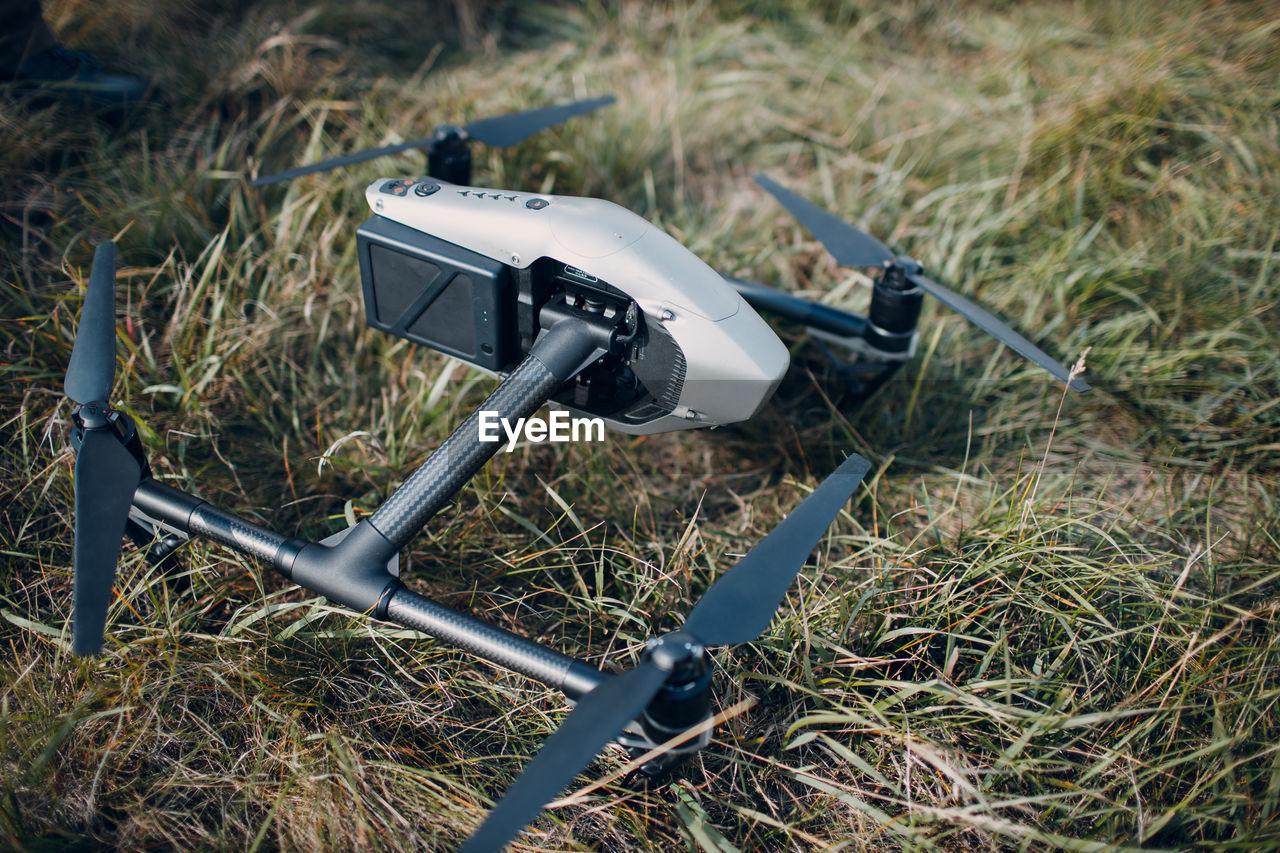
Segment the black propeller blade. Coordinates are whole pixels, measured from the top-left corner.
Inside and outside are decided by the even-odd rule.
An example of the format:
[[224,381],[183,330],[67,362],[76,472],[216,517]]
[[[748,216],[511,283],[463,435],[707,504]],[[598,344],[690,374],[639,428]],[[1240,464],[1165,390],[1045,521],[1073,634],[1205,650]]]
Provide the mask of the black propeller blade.
[[92,655],[101,649],[106,615],[119,552],[133,495],[141,476],[141,464],[125,446],[111,424],[112,413],[106,403],[114,378],[116,354],[115,339],[115,244],[108,242],[97,247],[72,354],[64,382],[65,394],[79,404],[74,413],[80,439],[75,468],[75,514],[73,651],[78,655]]
[[97,246],[71,356],[64,381],[64,393],[75,402],[82,404],[106,399],[113,384],[116,358],[115,331],[115,286],[116,246],[112,241]]
[[105,622],[117,563],[133,496],[141,475],[139,463],[107,426],[97,428],[85,428],[75,467],[75,510],[73,652],[81,656],[94,655],[102,649]]
[[[679,632],[667,636],[684,638],[703,647],[752,641],[768,627],[787,590],[834,519],[869,470],[870,464],[859,455],[850,456],[801,504],[703,595]],[[558,730],[548,740],[476,832],[461,849],[461,853],[489,853],[500,850],[616,736],[643,712],[665,683],[668,674],[679,661],[668,654],[652,653],[637,667],[600,685],[582,698]]]
[[[495,147],[510,147],[536,133],[578,116],[588,113],[615,102],[616,98],[610,95],[598,98],[477,120],[461,128],[465,136]],[[392,145],[352,153],[287,170],[271,175],[254,179],[250,183],[257,188],[315,173],[343,167],[416,148],[427,147],[435,137],[427,137]]]
[[901,265],[909,281],[926,291],[968,320],[1078,392],[1088,391],[1091,387],[1078,377],[1071,378],[1069,370],[1000,320],[970,300],[919,273],[915,262],[898,256],[873,237],[800,196],[784,188],[767,176],[755,175],[755,181],[772,195],[806,228],[815,236],[841,265],[859,267]]
[[431,142],[431,137],[407,141],[403,143],[348,154],[307,165],[289,169],[268,176],[256,178],[251,181],[252,186],[262,187],[290,180],[307,175],[343,167],[411,149],[425,147]]
[[460,853],[492,853],[500,850],[540,813],[545,804],[574,779],[590,762],[627,724],[640,715],[667,678],[667,673],[652,661],[646,661],[635,668],[608,680],[585,695],[501,799],[484,823],[461,849]]
[[870,463],[859,455],[852,455],[831,474],[792,512],[731,569],[706,591],[690,613],[682,629],[708,646],[739,644],[753,640],[767,629],[776,611],[810,554],[870,468]]
[[841,265],[856,267],[878,266],[895,259],[896,255],[878,240],[835,216],[817,205],[780,185],[766,175],[758,174],[753,180],[772,195],[803,225],[814,235]]
[[1070,370],[1042,351],[1032,343],[980,306],[963,296],[941,285],[920,273],[907,273],[907,280],[915,284],[1025,358],[1042,368],[1077,392],[1089,391],[1091,387],[1078,377],[1071,377]]
[[616,97],[609,95],[597,98],[473,121],[464,127],[468,136],[492,147],[511,147],[537,133],[578,116],[586,114],[616,102]]

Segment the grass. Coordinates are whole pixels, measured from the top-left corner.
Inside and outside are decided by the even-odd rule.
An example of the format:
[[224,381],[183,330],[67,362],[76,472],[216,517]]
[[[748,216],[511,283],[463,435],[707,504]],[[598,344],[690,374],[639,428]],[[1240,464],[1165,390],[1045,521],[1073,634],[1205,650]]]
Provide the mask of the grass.
[[861,408],[844,400],[838,374],[795,329],[783,329],[797,367],[758,418],[733,428],[501,453],[413,545],[406,579],[414,589],[604,666],[629,666],[645,637],[676,626],[693,599],[851,451],[875,461],[868,487],[838,520],[766,636],[717,655],[717,709],[732,711],[710,745],[671,783],[640,793],[616,783],[572,796],[626,761],[608,753],[521,840],[517,850],[1280,849],[1280,317],[1276,269],[1280,259],[1280,64],[1268,3],[840,3],[542,4],[456,3],[425,15],[395,4],[64,2],[48,8],[55,30],[116,66],[154,73],[170,104],[125,128],[1,96],[3,293],[0,473],[4,566],[0,579],[0,840],[13,849],[452,849],[475,826],[566,711],[560,695],[400,630],[331,608],[244,559],[195,541],[168,578],[125,547],[103,656],[80,662],[69,655],[71,460],[61,383],[94,242],[120,239],[120,366],[114,397],[141,423],[156,476],[282,531],[317,539],[372,509],[492,386],[449,360],[364,328],[353,242],[369,179],[424,171],[420,153],[256,192],[243,176],[422,134],[436,124],[614,91],[618,105],[501,153],[476,148],[476,184],[609,197],[660,224],[714,266],[861,311],[867,279],[834,263],[747,178],[761,170],[891,241],[1070,362],[1086,349],[1091,394],[1062,400],[1059,387],[937,306],[926,309],[918,357]]

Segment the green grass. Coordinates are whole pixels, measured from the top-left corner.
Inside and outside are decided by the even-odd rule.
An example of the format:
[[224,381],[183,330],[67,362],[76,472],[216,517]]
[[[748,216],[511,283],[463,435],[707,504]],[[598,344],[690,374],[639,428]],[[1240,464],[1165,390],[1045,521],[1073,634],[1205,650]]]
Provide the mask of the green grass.
[[[0,95],[1,389],[0,844],[17,849],[453,849],[565,715],[562,696],[401,630],[331,608],[249,561],[200,541],[183,549],[179,576],[165,577],[125,546],[103,656],[84,662],[69,656],[72,454],[61,384],[94,243],[119,238],[121,367],[113,396],[141,423],[156,476],[287,533],[319,538],[374,507],[493,385],[448,360],[365,328],[354,247],[368,180],[425,171],[415,153],[258,192],[243,176],[425,133],[436,124],[614,91],[619,104],[500,154],[476,148],[476,184],[608,197],[657,222],[717,268],[863,310],[866,278],[836,265],[748,177],[762,170],[909,252],[1069,362],[1086,350],[1091,394],[1062,400],[1060,387],[939,307],[926,308],[918,357],[863,407],[848,404],[836,373],[795,330],[784,330],[797,368],[758,418],[734,428],[501,453],[412,546],[407,581],[416,590],[603,666],[630,666],[645,637],[676,627],[693,599],[851,451],[874,460],[869,486],[838,520],[769,631],[755,644],[716,652],[718,709],[736,709],[709,746],[671,783],[639,793],[613,782],[543,816],[516,849],[876,850],[1280,848],[1280,199],[1280,25],[1268,3],[815,3],[571,6],[459,2],[425,15],[397,4],[64,2],[48,9],[57,32],[115,66],[154,73],[171,104],[125,128]],[[625,758],[608,753],[568,793],[622,768]]]

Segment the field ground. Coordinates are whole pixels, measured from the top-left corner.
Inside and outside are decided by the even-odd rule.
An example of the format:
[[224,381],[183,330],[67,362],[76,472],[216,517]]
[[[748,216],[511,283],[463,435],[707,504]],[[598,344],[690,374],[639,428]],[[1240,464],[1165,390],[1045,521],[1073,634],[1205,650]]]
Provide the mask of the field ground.
[[244,179],[323,156],[424,135],[435,125],[613,91],[618,104],[502,153],[476,149],[476,184],[608,197],[661,225],[715,267],[862,311],[868,279],[836,265],[748,177],[760,170],[883,237],[1071,363],[1087,349],[1088,395],[1074,396],[937,305],[926,307],[919,355],[865,406],[844,400],[839,374],[797,329],[782,328],[796,368],[760,417],[726,429],[501,453],[414,545],[406,578],[414,589],[604,666],[630,666],[645,637],[675,627],[692,600],[851,451],[874,460],[873,477],[831,530],[766,636],[716,656],[719,709],[735,709],[707,749],[669,784],[638,793],[616,783],[571,796],[625,762],[606,754],[517,844],[516,850],[1280,849],[1280,117],[1280,22],[1271,3],[1118,2],[781,3],[447,4],[236,2],[161,4],[68,0],[48,4],[55,30],[115,66],[155,74],[168,102],[127,127],[0,94],[0,255],[3,259],[0,634],[0,844],[17,849],[452,849],[475,825],[567,710],[560,695],[409,634],[329,607],[255,565],[204,542],[185,548],[179,574],[166,578],[125,547],[104,655],[82,662],[69,656],[71,454],[62,381],[94,243],[116,236],[121,250],[118,400],[142,424],[156,476],[285,532],[316,538],[371,510],[491,387],[491,380],[365,327],[354,247],[368,180],[424,172],[420,152],[257,192]]

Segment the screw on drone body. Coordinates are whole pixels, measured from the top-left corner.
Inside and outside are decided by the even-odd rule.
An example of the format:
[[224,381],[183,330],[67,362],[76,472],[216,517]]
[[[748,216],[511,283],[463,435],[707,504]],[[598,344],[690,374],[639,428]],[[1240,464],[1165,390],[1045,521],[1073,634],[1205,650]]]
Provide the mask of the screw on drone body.
[[675,313],[669,309],[663,309],[659,315],[659,319],[665,322],[675,319]]
[[513,253],[510,257],[511,263],[515,265],[519,265],[521,261],[520,255]]

